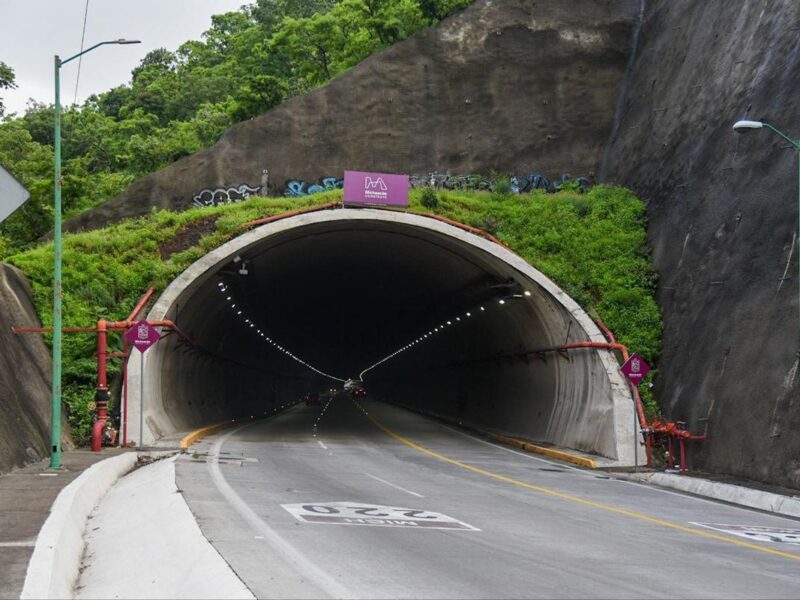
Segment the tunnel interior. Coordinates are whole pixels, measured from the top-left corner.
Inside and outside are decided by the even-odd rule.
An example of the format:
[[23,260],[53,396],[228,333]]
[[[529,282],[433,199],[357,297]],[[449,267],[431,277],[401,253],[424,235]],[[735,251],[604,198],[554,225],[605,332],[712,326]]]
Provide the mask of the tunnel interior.
[[[624,462],[627,455],[620,412],[620,385],[602,352],[591,350],[571,353],[537,352],[566,342],[600,338],[583,312],[548,280],[505,248],[450,225],[412,215],[373,210],[343,209],[289,219],[255,229],[202,258],[169,287],[147,318],[172,320],[191,341],[170,334],[145,357],[146,440],[238,417],[263,416],[308,394],[342,390],[344,380],[361,378],[370,398],[397,404],[482,430],[514,435],[589,452]],[[137,402],[129,402],[134,419]]]

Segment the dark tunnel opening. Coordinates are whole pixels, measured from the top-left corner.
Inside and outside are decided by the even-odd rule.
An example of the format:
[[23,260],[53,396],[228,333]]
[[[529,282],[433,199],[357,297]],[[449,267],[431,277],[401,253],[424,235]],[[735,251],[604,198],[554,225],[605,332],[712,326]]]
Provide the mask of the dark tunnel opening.
[[343,380],[362,376],[370,397],[398,404],[478,428],[592,452],[622,462],[627,460],[624,411],[624,384],[614,377],[612,359],[596,351],[539,355],[531,351],[568,342],[602,338],[585,313],[547,279],[503,247],[452,226],[418,216],[385,211],[345,209],[292,218],[258,228],[212,252],[192,266],[166,290],[148,318],[170,318],[193,340],[190,345],[172,335],[145,358],[147,432],[154,438],[245,415],[263,415],[310,392],[342,387]]

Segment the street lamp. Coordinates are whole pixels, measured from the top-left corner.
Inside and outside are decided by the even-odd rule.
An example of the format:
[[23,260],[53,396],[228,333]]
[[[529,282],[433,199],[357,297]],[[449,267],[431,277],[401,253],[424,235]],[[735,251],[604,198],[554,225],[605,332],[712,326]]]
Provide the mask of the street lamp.
[[[798,218],[799,222],[798,227],[800,230],[800,140],[795,140],[786,135],[768,122],[763,121],[741,120],[733,124],[733,129],[739,133],[745,133],[751,130],[756,129],[766,128],[771,130],[789,143],[798,151]],[[800,310],[800,260],[798,260],[798,288],[799,292],[798,303],[798,310]],[[797,243],[800,243],[800,232],[797,238]]]
[[103,45],[114,44],[139,44],[138,40],[117,39],[101,42],[64,60],[60,59],[58,55],[54,56],[55,90],[55,120],[54,153],[55,164],[54,175],[54,279],[53,306],[53,349],[51,437],[50,468],[59,468],[61,464],[61,405],[62,391],[61,386],[62,338],[62,239],[61,178],[61,114],[60,91],[60,68],[65,64]]

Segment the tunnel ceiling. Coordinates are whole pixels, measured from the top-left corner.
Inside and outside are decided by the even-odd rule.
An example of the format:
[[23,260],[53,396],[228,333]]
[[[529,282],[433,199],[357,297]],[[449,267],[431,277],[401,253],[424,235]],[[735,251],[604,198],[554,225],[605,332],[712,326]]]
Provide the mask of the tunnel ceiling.
[[[326,372],[349,378],[444,318],[521,288],[511,269],[498,268],[497,261],[450,238],[412,227],[373,221],[341,221],[298,228],[266,238],[239,254],[241,262],[228,261],[196,291],[179,313],[179,325],[193,334],[203,347],[236,361],[261,368],[306,375],[312,374],[266,344],[254,331],[259,328],[295,354]],[[253,331],[241,320],[248,314],[256,326]],[[467,332],[464,328],[450,339],[461,338]],[[224,294],[220,292],[219,283],[226,285]],[[238,273],[244,265],[247,275]]]

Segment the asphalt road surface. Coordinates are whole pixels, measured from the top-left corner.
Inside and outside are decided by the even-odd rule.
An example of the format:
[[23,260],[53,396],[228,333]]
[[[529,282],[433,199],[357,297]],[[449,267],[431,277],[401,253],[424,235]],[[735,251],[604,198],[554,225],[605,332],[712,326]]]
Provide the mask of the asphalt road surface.
[[257,597],[266,598],[677,598],[799,598],[800,590],[800,521],[610,478],[600,472],[577,469],[485,441],[409,411],[370,400],[355,402],[341,395],[323,406],[297,405],[273,417],[230,429],[199,443],[177,463],[177,482],[205,535]]

